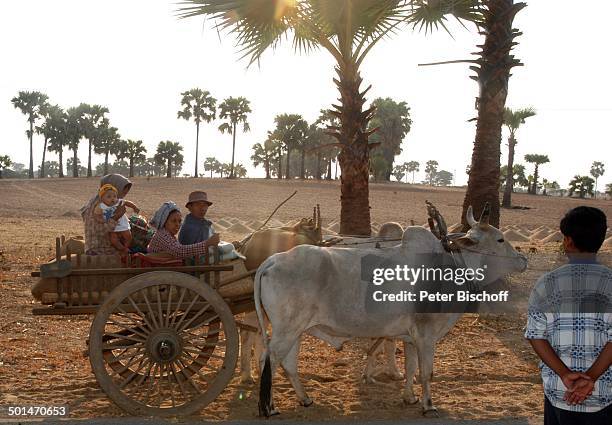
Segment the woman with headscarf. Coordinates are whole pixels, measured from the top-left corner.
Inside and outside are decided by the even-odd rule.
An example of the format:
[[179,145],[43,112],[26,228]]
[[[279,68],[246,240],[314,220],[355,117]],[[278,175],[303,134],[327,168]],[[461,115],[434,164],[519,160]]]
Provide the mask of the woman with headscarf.
[[154,226],[157,230],[148,247],[148,253],[167,253],[174,257],[182,259],[206,255],[209,247],[219,244],[219,236],[217,233],[207,240],[199,243],[187,245],[183,245],[178,241],[176,237],[181,226],[182,218],[180,210],[175,203],[171,201],[167,201],[158,210],[150,221],[150,225]]
[[[100,201],[99,193],[95,195],[80,210],[84,222],[85,244],[85,251],[87,255],[111,255],[117,253],[116,249],[112,246],[109,235],[116,227],[119,219],[124,215],[126,210],[124,204],[117,207],[113,216],[105,222],[98,220],[95,215],[96,207]],[[123,176],[118,174],[111,174],[103,177],[100,182],[100,187],[109,184],[116,188],[120,198],[124,198],[132,187],[132,182]]]

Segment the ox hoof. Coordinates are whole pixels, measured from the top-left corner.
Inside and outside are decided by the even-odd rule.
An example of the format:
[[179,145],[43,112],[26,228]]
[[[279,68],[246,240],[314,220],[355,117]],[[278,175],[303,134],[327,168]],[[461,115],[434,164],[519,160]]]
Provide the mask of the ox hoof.
[[311,398],[307,397],[301,401],[301,405],[304,407],[309,407],[313,404],[313,400]]
[[403,398],[403,402],[407,405],[412,405],[416,404],[419,400],[417,396],[405,394],[402,398]]
[[240,384],[247,385],[252,385],[255,383],[254,379],[250,376],[241,376],[240,380]]
[[423,416],[425,416],[427,418],[439,418],[439,414],[437,409],[434,407],[432,407],[423,411]]

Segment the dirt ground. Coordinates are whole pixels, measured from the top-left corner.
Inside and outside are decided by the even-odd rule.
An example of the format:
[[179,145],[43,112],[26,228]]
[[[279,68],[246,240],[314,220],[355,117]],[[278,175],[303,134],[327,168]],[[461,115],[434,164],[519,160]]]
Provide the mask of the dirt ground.
[[[29,275],[41,263],[52,257],[55,236],[83,235],[78,209],[96,190],[98,180],[90,179],[18,181],[0,180],[0,322],[0,407],[10,405],[69,405],[71,418],[126,416],[97,386],[88,360],[83,353],[92,318],[87,316],[56,317],[32,315],[31,310],[36,305],[29,290],[36,280]],[[542,390],[535,356],[523,338],[525,314],[521,311],[504,315],[465,315],[437,347],[432,388],[433,399],[443,417],[465,419],[539,418],[542,414]],[[315,402],[311,408],[300,407],[289,383],[281,373],[275,381],[276,406],[282,413],[277,420],[417,419],[421,417],[420,405],[404,406],[400,394],[402,383],[366,384],[361,379],[368,341],[350,342],[340,353],[313,337],[303,339],[299,369],[306,389]],[[320,203],[324,226],[339,218],[339,187],[337,182],[285,182],[257,180],[185,179],[137,179],[129,196],[149,218],[164,200],[174,200],[182,206],[191,190],[206,190],[213,203],[208,216],[214,221],[223,219],[247,225],[254,220],[263,221],[279,202],[295,190],[299,192],[274,218],[284,222],[311,215],[313,204]],[[432,201],[451,224],[458,221],[464,194],[463,189],[443,189],[397,184],[371,184],[371,209],[373,222],[395,221],[422,224],[426,221],[425,199]],[[530,230],[542,225],[554,228],[565,211],[580,204],[596,205],[612,218],[612,202],[514,194],[514,203],[531,209],[502,211],[501,226],[516,225]],[[254,385],[241,385],[236,376],[219,398],[200,413],[199,417],[212,420],[253,419],[257,413],[257,393]],[[528,292],[538,276],[562,263],[557,244],[535,245],[535,252],[529,253],[529,268],[525,273],[510,277],[509,283]],[[218,228],[223,240],[235,240],[245,235]],[[401,365],[400,344],[396,361]],[[604,255],[604,262],[610,264],[610,255]]]

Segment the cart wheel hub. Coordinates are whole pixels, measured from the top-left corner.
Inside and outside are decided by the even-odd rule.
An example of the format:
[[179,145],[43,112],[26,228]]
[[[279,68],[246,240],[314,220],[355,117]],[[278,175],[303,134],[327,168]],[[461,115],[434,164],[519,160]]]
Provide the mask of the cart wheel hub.
[[166,363],[171,362],[178,358],[182,350],[182,340],[173,329],[160,329],[153,332],[149,337],[147,341],[147,350],[151,358],[157,362]]

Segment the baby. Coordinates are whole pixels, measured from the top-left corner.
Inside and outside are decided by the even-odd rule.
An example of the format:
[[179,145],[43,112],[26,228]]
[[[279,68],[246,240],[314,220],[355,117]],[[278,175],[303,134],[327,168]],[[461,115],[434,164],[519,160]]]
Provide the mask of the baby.
[[[140,212],[139,208],[132,202],[122,199],[118,199],[118,192],[116,188],[109,184],[104,184],[99,191],[99,197],[101,201],[96,209],[95,213],[99,220],[107,222],[113,216],[117,207],[123,205],[133,209],[136,214]],[[129,248],[132,239],[129,221],[125,214],[118,220],[116,228],[109,234],[111,244],[123,255],[129,254]]]

